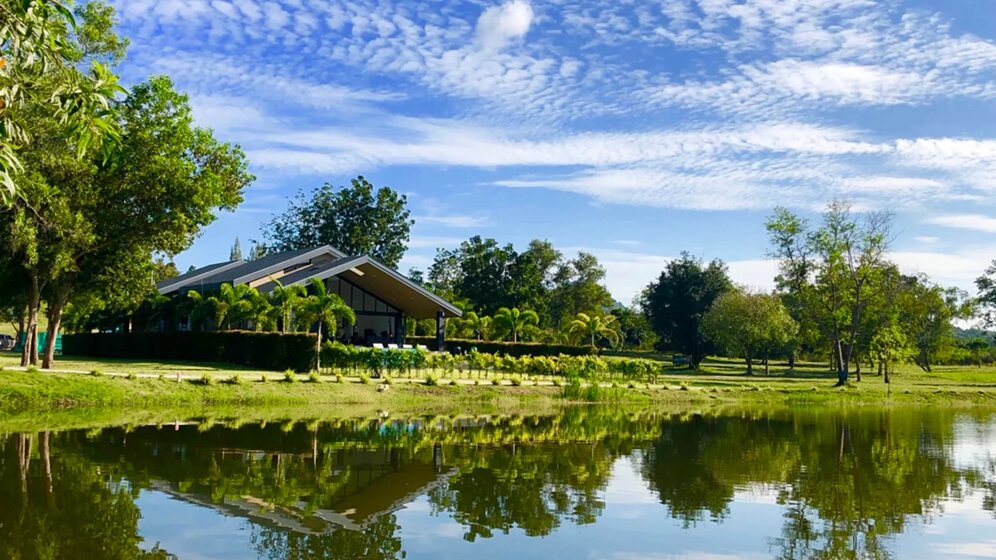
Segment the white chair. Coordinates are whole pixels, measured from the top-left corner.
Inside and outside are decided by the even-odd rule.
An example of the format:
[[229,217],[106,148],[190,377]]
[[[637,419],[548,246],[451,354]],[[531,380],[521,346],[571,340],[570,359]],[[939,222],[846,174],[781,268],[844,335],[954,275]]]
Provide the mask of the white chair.
[[412,345],[408,344],[404,344],[403,346],[402,344],[402,349],[410,350],[414,348]]
[[372,346],[372,348],[377,349],[384,349],[384,348],[383,344],[379,343],[373,343]]
[[388,349],[399,349],[398,345],[394,343],[390,343],[386,345]]
[[419,350],[428,351],[428,347],[424,345],[418,344],[420,345],[416,345],[416,348]]

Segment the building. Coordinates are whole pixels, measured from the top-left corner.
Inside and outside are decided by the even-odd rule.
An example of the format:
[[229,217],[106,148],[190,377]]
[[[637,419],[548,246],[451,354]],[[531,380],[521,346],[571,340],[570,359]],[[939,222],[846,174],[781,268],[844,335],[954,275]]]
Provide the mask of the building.
[[207,293],[218,290],[222,284],[240,285],[246,284],[264,293],[271,292],[279,283],[286,287],[297,285],[307,286],[312,279],[322,280],[331,292],[339,294],[357,315],[356,325],[346,329],[345,338],[366,343],[377,341],[403,342],[406,319],[436,319],[436,340],[441,346],[447,318],[461,316],[460,309],[389,267],[368,256],[349,256],[328,245],[320,247],[275,253],[250,261],[239,260],[211,264],[159,283],[157,289],[161,295],[184,294],[191,290]]

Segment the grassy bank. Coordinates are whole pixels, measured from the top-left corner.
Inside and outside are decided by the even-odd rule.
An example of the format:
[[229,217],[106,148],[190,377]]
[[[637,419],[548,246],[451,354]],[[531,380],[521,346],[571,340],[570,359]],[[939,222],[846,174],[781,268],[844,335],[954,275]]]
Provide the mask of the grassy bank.
[[168,415],[183,417],[194,411],[229,408],[306,407],[311,410],[386,410],[409,413],[504,412],[555,408],[569,402],[610,402],[646,405],[762,404],[807,405],[811,404],[868,405],[941,404],[960,406],[996,406],[996,371],[992,368],[940,367],[930,374],[913,368],[901,368],[888,386],[880,377],[866,376],[862,382],[841,388],[832,388],[833,374],[820,364],[804,364],[790,372],[778,365],[768,375],[745,376],[742,362],[710,359],[699,372],[677,371],[658,376],[655,383],[602,380],[568,389],[560,379],[516,377],[493,373],[490,379],[471,372],[418,372],[411,378],[396,378],[385,388],[380,380],[351,375],[313,377],[244,369],[228,365],[63,358],[56,373],[16,368],[16,355],[0,353],[0,413],[10,417],[84,409],[122,411],[170,411]]

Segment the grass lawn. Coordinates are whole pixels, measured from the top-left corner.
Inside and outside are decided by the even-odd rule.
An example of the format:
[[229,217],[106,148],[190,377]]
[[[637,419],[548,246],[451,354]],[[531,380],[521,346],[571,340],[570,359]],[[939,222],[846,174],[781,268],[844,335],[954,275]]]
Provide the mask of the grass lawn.
[[[620,404],[685,407],[690,410],[726,406],[893,405],[996,406],[996,367],[940,366],[929,374],[909,365],[898,369],[889,385],[873,374],[842,388],[834,388],[835,375],[823,364],[801,364],[792,372],[783,364],[773,364],[769,377],[763,375],[763,368],[755,368],[755,376],[746,376],[742,360],[708,359],[698,371],[669,370],[652,382],[611,378],[584,384],[565,398],[562,378],[515,376],[503,373],[456,371],[413,372],[412,377],[396,377],[389,386],[377,388],[383,381],[348,372],[316,378],[296,374],[289,383],[282,372],[263,371],[216,363],[165,362],[63,357],[57,361],[58,371],[26,371],[17,367],[18,355],[0,352],[0,420],[46,418],[52,414],[85,418],[128,415],[180,418],[212,415],[227,409],[251,410],[305,408],[310,414],[362,409],[368,413],[379,410],[444,413],[535,411],[554,408],[573,402],[609,402]],[[436,380],[426,385],[427,373]]]

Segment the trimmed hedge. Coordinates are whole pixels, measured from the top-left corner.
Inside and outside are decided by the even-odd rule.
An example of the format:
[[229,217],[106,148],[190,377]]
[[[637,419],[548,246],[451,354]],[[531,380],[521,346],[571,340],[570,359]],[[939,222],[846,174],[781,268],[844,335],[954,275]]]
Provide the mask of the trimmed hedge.
[[[479,352],[483,353],[516,356],[558,356],[562,355],[577,356],[598,355],[598,349],[593,346],[579,346],[536,343],[492,341],[483,341],[468,339],[445,339],[446,350],[453,351],[458,347],[465,352],[475,348]],[[431,349],[436,350],[436,338],[430,337],[407,336],[405,344],[424,345]]]
[[177,332],[99,333],[68,334],[63,336],[63,354],[68,355],[115,358],[221,362],[270,370],[292,369],[301,372],[311,371],[315,365],[317,339],[315,334],[238,331],[199,332]]

